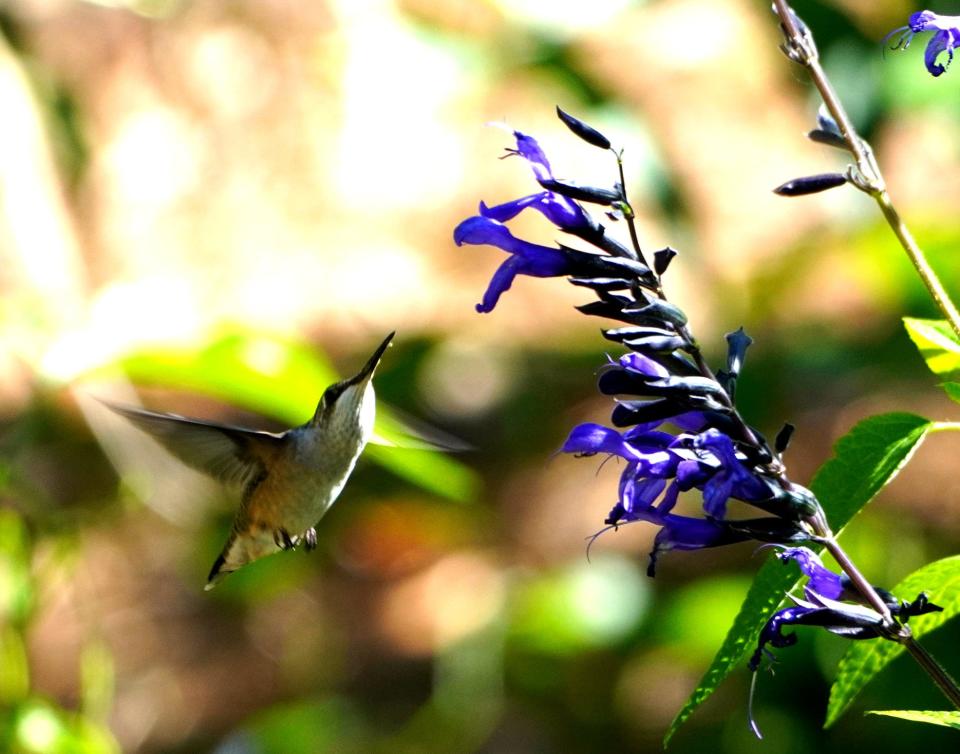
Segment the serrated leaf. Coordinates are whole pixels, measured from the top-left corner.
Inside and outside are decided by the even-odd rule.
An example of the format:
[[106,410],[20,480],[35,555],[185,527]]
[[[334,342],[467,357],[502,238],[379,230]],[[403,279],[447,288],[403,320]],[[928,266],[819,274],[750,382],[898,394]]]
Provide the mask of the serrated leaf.
[[[943,608],[942,612],[923,615],[911,619],[910,625],[914,635],[918,639],[937,628],[960,612],[960,556],[952,556],[926,565],[906,577],[892,591],[900,599],[913,600],[921,591],[926,592],[931,601]],[[867,683],[894,659],[904,652],[904,646],[892,641],[853,642],[839,663],[837,676],[831,688],[825,727],[832,725],[846,710],[852,701]]]
[[958,729],[960,729],[960,711],[930,711],[908,710],[873,710],[866,713],[866,714],[898,718],[910,721],[919,722]]
[[946,382],[941,384],[941,386],[950,398],[954,401],[960,403],[960,383],[956,382]]
[[930,369],[937,375],[946,375],[960,371],[960,342],[947,321],[910,318],[904,318],[903,322],[909,336],[916,346]]
[[[835,444],[833,457],[820,468],[811,485],[812,490],[823,506],[834,532],[839,534],[842,529],[899,471],[909,459],[933,424],[922,417],[905,413],[890,413],[869,418],[860,422]],[[664,747],[676,731],[700,704],[708,698],[730,672],[746,658],[759,631],[782,601],[787,591],[792,590],[800,582],[795,569],[785,569],[781,563],[771,559],[760,569],[721,647],[701,681],[673,721],[664,738]]]

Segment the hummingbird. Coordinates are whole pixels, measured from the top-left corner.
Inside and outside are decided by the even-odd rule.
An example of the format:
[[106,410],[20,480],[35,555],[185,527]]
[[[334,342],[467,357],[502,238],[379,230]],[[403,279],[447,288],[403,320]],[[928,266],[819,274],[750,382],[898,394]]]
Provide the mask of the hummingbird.
[[309,422],[280,433],[265,432],[109,403],[105,405],[147,433],[187,465],[225,483],[240,485],[243,490],[240,506],[227,541],[211,568],[205,589],[210,590],[228,574],[264,556],[303,544],[307,552],[317,548],[316,525],[340,494],[372,434],[375,416],[374,372],[396,332],[390,332],[355,376],[330,385],[323,393]]

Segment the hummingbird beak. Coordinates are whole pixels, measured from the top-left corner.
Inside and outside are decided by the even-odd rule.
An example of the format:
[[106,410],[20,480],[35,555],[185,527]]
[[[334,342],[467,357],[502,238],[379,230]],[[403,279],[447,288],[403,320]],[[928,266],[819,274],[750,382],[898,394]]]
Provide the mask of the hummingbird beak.
[[371,356],[358,374],[349,381],[352,384],[362,384],[370,380],[383,355],[390,344],[396,333],[394,332],[389,333]]

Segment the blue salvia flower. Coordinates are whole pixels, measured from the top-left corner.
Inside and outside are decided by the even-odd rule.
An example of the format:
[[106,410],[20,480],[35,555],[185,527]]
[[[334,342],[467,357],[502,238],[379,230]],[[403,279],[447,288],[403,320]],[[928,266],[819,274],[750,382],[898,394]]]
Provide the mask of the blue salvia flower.
[[[628,249],[606,234],[605,229],[589,215],[581,202],[627,207],[622,187],[596,188],[558,180],[538,141],[525,133],[512,131],[516,146],[507,152],[526,160],[543,191],[491,206],[481,202],[478,215],[465,220],[453,231],[456,244],[493,245],[510,255],[493,275],[477,311],[490,313],[518,275],[541,277],[568,276],[573,284],[594,290],[599,300],[578,308],[584,313],[621,321],[625,326],[604,330],[604,337],[631,350],[609,363],[599,378],[600,392],[619,398],[611,420],[624,431],[592,423],[574,428],[561,450],[582,455],[609,454],[624,460],[617,501],[606,520],[608,528],[643,520],[658,527],[648,571],[652,576],[658,555],[664,551],[702,549],[751,539],[788,544],[808,537],[801,520],[817,507],[811,493],[787,482],[777,474],[777,454],[756,431],[734,418],[733,391],[751,339],[741,330],[729,335],[726,370],[716,377],[693,356],[695,348],[683,311],[664,299],[659,279],[676,253],[670,248],[654,253],[654,269],[649,268],[638,249]],[[560,230],[596,246],[601,253],[588,253],[563,246],[549,247],[516,238],[506,225],[527,208],[538,211]],[[607,138],[566,113],[558,113],[569,129],[593,146],[611,149]],[[693,490],[702,494],[703,517],[681,516],[672,512],[680,493]],[[732,519],[727,516],[729,501],[740,500],[774,515],[768,518]]]
[[[786,423],[771,446],[758,431],[745,423],[734,405],[736,383],[752,340],[741,329],[727,335],[728,349],[725,369],[715,373],[708,367],[680,309],[666,300],[660,279],[677,253],[670,247],[654,252],[652,267],[647,265],[632,224],[633,212],[620,185],[609,188],[584,186],[556,179],[546,156],[534,138],[513,130],[516,146],[507,152],[527,160],[542,191],[493,206],[480,202],[479,214],[462,221],[453,232],[456,244],[493,245],[510,255],[493,276],[476,310],[490,313],[518,274],[539,277],[566,276],[572,284],[592,290],[598,300],[576,307],[583,313],[623,323],[602,331],[605,338],[623,346],[629,352],[607,362],[598,379],[599,392],[616,398],[610,426],[584,422],[572,430],[560,450],[584,456],[602,454],[623,459],[617,498],[601,532],[639,521],[658,526],[647,574],[653,576],[659,554],[671,550],[697,550],[755,539],[780,546],[779,559],[796,562],[808,579],[803,598],[792,597],[794,604],[775,613],[764,626],[749,667],[756,672],[765,653],[796,643],[796,635],[783,632],[791,625],[814,625],[854,640],[888,636],[884,617],[863,602],[846,577],[828,570],[813,551],[799,545],[825,526],[819,503],[811,492],[787,479],[781,459],[794,428]],[[594,246],[600,253],[540,245],[516,238],[505,225],[528,207],[538,211],[560,230]],[[928,66],[936,76],[936,57],[945,50],[951,58],[957,30],[944,18],[926,12],[912,16],[910,28],[895,45],[903,48],[917,31],[939,29],[928,50]],[[580,202],[612,207],[610,219],[625,219],[631,226],[632,249],[611,238]],[[940,610],[921,593],[913,603],[901,602],[883,590],[877,590],[892,613],[905,622],[910,616]],[[561,120],[585,142],[620,156],[601,133],[558,109]],[[701,495],[703,516],[674,514],[681,493],[695,490]],[[731,500],[756,508],[768,515],[755,518],[730,517]],[[829,120],[822,119],[819,140],[835,144],[837,135]]]
[[509,289],[516,275],[523,274],[538,277],[550,277],[570,274],[571,267],[561,251],[515,238],[507,227],[499,221],[481,215],[467,219],[455,229],[454,239],[457,244],[491,245],[506,251],[511,255],[496,271],[481,302],[476,307],[478,312],[487,313],[493,310],[502,293]]
[[[805,547],[783,548],[776,556],[784,563],[795,561],[808,580],[804,587],[804,598],[788,595],[794,604],[775,613],[762,628],[756,649],[748,664],[755,677],[764,656],[775,659],[767,647],[782,648],[794,645],[797,641],[796,633],[783,633],[787,627],[800,625],[820,627],[836,635],[853,640],[865,640],[885,637],[884,616],[862,603],[863,597],[852,586],[846,574],[834,573],[825,567],[817,554]],[[913,602],[901,601],[885,590],[874,587],[894,616],[906,623],[910,617],[942,611],[942,607],[931,603],[925,593],[920,593]],[[752,715],[752,699],[755,686],[752,685],[748,717],[750,726],[758,738],[762,737]]]
[[[750,670],[756,671],[764,654],[770,654],[765,645],[781,648],[793,645],[797,640],[796,634],[783,634],[784,627],[791,625],[812,625],[822,627],[835,634],[850,639],[868,639],[883,636],[884,618],[877,611],[861,603],[863,598],[852,586],[847,575],[835,573],[825,567],[817,554],[805,547],[783,548],[777,555],[782,562],[795,561],[808,580],[804,587],[804,599],[791,596],[795,605],[776,612],[768,621],[761,632],[756,650],[749,663]],[[874,587],[892,613],[905,621],[913,616],[942,611],[941,607],[930,602],[923,592],[912,602],[900,601],[885,590]]]
[[[562,230],[570,232],[582,229],[593,228],[595,224],[585,210],[576,202],[553,191],[547,190],[488,208],[484,202],[480,203],[479,212],[481,216],[504,222],[511,220],[526,208],[532,208],[540,212],[551,222]],[[518,131],[513,131],[517,147],[507,150],[509,154],[521,156],[530,166],[537,181],[551,182],[556,180],[546,156],[535,139]]]
[[[930,31],[936,31],[927,44],[925,54],[925,63],[928,70],[935,77],[943,74],[953,59],[955,49],[960,43],[960,16],[952,16],[940,15],[928,10],[912,13],[907,25],[894,30],[884,37],[884,43],[896,36],[890,48],[895,50],[908,48],[915,34]],[[947,54],[946,64],[942,64],[937,61],[943,52]]]

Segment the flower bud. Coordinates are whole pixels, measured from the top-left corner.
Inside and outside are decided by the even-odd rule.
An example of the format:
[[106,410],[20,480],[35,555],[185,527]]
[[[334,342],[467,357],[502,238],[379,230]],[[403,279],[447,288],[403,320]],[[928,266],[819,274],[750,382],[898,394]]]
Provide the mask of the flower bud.
[[556,111],[558,116],[565,125],[577,136],[588,143],[602,149],[610,149],[611,145],[610,141],[598,131],[575,117],[570,115],[557,106]]
[[774,193],[783,196],[798,196],[817,193],[843,185],[847,182],[847,175],[840,173],[826,173],[794,179],[783,184],[774,189]]

